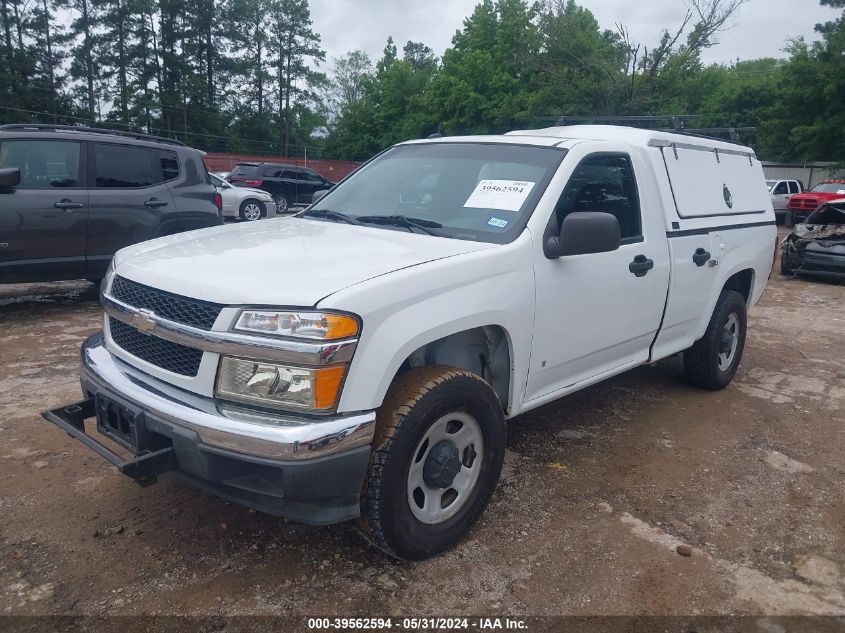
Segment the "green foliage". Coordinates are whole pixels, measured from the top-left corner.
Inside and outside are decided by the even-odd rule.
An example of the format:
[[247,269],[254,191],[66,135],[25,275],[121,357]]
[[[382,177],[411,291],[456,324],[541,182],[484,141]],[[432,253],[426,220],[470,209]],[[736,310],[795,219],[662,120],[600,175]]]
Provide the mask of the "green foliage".
[[[703,65],[699,53],[716,44],[716,37],[734,12],[747,0],[694,0],[680,28],[664,30],[658,42],[649,49],[632,43],[623,25],[613,31],[603,30],[590,11],[571,0],[546,0],[545,5],[529,5],[525,0],[482,0],[455,36],[440,65],[418,78],[398,57],[391,39],[363,98],[343,110],[334,120],[325,148],[340,157],[362,158],[398,141],[430,133],[440,126],[446,134],[495,133],[526,126],[544,125],[559,115],[668,114],[702,114],[704,127],[757,127],[757,132],[745,138],[763,159],[845,160],[845,17],[817,27],[823,41],[810,45],[798,40],[789,48],[789,60],[760,59],[725,65]],[[821,0],[824,5],[845,9],[845,0]]]
[[747,0],[688,0],[689,12],[679,25],[666,25],[650,47],[632,42],[623,24],[607,31],[577,0],[481,0],[439,60],[424,42],[408,42],[400,48],[389,37],[382,56],[373,64],[364,51],[353,51],[333,61],[330,81],[320,70],[324,55],[304,0],[0,0],[0,122],[41,121],[103,125],[174,136],[203,149],[283,154],[321,153],[325,156],[363,160],[393,143],[441,131],[445,134],[493,133],[545,125],[560,115],[703,114],[702,126],[758,128],[746,139],[764,159],[845,161],[845,0],[820,0],[822,5],[843,10],[838,19],[817,26],[820,42],[791,41],[786,60],[759,59],[724,65],[703,65],[700,52],[714,45],[727,22]]
[[303,154],[305,145],[320,145],[321,139],[314,132],[326,126],[316,96],[326,77],[313,69],[324,58],[319,36],[311,27],[308,0],[29,0],[0,0],[0,123],[38,121],[108,126],[176,137],[208,150],[236,149],[249,152]]

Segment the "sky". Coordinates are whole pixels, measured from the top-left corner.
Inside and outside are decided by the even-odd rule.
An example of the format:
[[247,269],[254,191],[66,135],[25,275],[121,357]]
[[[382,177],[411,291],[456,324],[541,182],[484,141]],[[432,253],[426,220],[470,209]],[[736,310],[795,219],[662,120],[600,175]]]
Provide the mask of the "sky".
[[[439,57],[448,46],[455,31],[462,28],[464,18],[471,13],[478,0],[309,0],[315,31],[320,32],[329,67],[332,59],[354,49],[361,49],[368,53],[374,62],[380,57],[388,36],[392,35],[400,50],[407,40],[422,41],[433,49]],[[815,24],[833,19],[842,11],[820,6],[818,0],[749,0],[730,24],[731,28],[719,36],[719,44],[703,53],[704,62],[724,63],[762,57],[785,57],[783,50],[789,39],[801,35],[810,40],[818,39],[814,29]],[[625,23],[633,40],[651,48],[656,41],[662,28],[678,28],[688,6],[684,0],[578,0],[580,4],[593,12],[602,28],[615,29],[615,23]]]

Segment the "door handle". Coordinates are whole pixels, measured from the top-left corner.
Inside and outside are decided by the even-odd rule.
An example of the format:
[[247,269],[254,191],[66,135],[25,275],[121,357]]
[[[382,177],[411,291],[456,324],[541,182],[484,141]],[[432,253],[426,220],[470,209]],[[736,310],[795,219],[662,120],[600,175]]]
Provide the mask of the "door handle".
[[55,203],[53,207],[60,209],[75,209],[84,207],[83,203],[75,202],[68,199],[63,199],[60,201]]
[[649,259],[644,255],[637,255],[629,265],[629,271],[637,277],[644,277],[654,266],[653,260]]
[[711,254],[703,248],[697,248],[695,252],[692,257],[692,259],[696,266],[701,267],[710,260]]
[[155,208],[167,206],[169,202],[159,200],[155,198],[152,198],[144,202],[144,205],[151,208]]

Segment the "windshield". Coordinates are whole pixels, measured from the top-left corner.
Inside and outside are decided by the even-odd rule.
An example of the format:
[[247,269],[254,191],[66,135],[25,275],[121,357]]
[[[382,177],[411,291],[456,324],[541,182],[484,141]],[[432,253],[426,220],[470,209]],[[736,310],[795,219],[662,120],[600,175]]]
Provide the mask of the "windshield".
[[224,187],[224,181],[213,173],[209,173],[212,183],[215,187],[222,188]]
[[768,180],[767,179],[766,184],[769,190],[771,190],[776,185],[778,181],[774,180]]
[[440,142],[398,146],[390,149],[363,167],[299,216],[371,225],[378,228],[435,234],[451,238],[498,243],[511,242],[521,231],[566,152],[560,148],[487,143],[450,143]]
[[845,203],[834,205],[824,205],[815,211],[805,220],[805,224],[814,225],[845,225]]
[[812,190],[814,192],[829,193],[833,193],[845,195],[845,182],[834,182],[832,183],[822,183],[815,186]]

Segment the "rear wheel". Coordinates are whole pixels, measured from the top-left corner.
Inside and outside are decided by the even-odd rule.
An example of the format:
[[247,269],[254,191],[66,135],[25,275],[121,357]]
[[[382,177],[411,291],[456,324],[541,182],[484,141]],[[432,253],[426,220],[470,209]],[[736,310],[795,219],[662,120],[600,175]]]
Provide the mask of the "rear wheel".
[[795,218],[793,212],[787,211],[784,217],[784,226],[787,228],[793,228],[795,224]]
[[684,352],[684,369],[689,382],[704,389],[717,390],[724,388],[730,383],[739,365],[744,348],[747,322],[747,311],[746,302],[742,295],[732,290],[726,290],[720,295],[704,336],[690,348]]
[[240,218],[245,221],[255,221],[260,219],[265,214],[264,205],[260,202],[256,200],[246,200],[241,203],[239,211]]
[[441,366],[429,366],[408,371],[396,379],[378,413],[376,437],[368,475],[361,498],[361,531],[370,542],[394,557],[413,560],[424,559],[452,547],[480,516],[490,499],[500,475],[505,447],[504,419],[501,404],[491,386],[479,376],[463,370]]
[[274,199],[277,209],[277,213],[284,213],[288,210],[290,201],[287,195],[283,192],[279,192],[274,195]]

